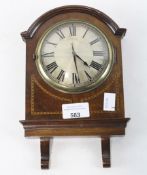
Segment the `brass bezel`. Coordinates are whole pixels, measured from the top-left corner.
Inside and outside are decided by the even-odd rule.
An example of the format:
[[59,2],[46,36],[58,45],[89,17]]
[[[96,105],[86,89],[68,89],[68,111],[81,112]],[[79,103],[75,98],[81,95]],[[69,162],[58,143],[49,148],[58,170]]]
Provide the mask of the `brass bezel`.
[[[114,49],[111,42],[109,40],[106,36],[98,27],[94,26],[94,25],[82,20],[78,20],[72,19],[74,20],[69,19],[71,20],[65,20],[61,22],[56,23],[53,27],[49,27],[43,34],[41,38],[40,38],[36,48],[35,55],[37,56],[36,63],[37,69],[40,75],[45,82],[52,87],[57,90],[64,93],[74,94],[78,94],[90,91],[96,88],[104,82],[108,77],[111,72],[114,62]],[[109,61],[107,67],[103,73],[98,79],[98,80],[87,86],[77,87],[68,87],[63,85],[56,82],[52,79],[49,78],[46,74],[42,66],[40,54],[41,47],[44,41],[44,40],[50,31],[51,31],[58,26],[65,23],[69,23],[67,22],[79,22],[84,23],[92,27],[100,33],[104,38],[107,44],[107,45],[109,52]]]

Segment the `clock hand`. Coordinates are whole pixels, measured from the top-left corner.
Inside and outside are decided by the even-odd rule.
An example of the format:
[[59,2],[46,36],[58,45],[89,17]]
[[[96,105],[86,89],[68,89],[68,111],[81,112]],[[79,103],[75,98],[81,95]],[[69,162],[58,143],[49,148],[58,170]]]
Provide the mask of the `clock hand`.
[[78,75],[78,81],[80,82],[78,69],[76,60],[76,56],[74,51],[73,44],[72,45],[72,52],[74,60],[76,71]]
[[75,66],[76,67],[76,71],[78,75],[79,78],[79,76],[78,69],[76,60],[76,56],[74,55],[73,54]]
[[73,55],[80,59],[84,64],[84,65],[89,67],[90,66],[86,63],[88,62],[86,62],[78,55],[77,54],[74,49],[73,44],[72,42],[72,51]]
[[78,75],[78,70],[77,66],[76,57],[73,45],[73,42],[72,45],[72,52],[73,56],[76,69]]
[[89,67],[88,63],[84,61],[81,57],[76,54],[74,55],[81,60],[84,64],[84,65]]
[[72,45],[72,52],[74,56],[75,54],[74,47],[73,46],[73,42]]

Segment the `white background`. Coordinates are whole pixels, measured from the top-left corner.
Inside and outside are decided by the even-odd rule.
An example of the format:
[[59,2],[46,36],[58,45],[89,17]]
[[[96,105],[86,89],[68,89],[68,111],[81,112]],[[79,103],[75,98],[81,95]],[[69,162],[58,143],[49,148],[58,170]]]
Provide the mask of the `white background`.
[[[7,175],[66,175],[99,175],[97,174],[110,175],[147,175],[147,170],[146,166],[147,160],[147,75],[147,5],[146,0],[100,0],[25,0],[3,0],[0,4],[0,91],[0,174]],[[127,27],[127,33],[125,37],[122,41],[123,59],[124,83],[125,99],[126,117],[131,117],[131,120],[128,124],[125,137],[116,137],[111,139],[112,168],[103,169],[101,161],[100,140],[96,137],[84,137],[54,138],[52,145],[50,170],[40,170],[40,155],[39,140],[24,139],[24,131],[18,120],[24,120],[25,109],[24,111],[25,79],[25,44],[20,37],[20,33],[28,28],[34,20],[47,11],[55,7],[69,4],[78,4],[90,6],[99,9],[108,15],[121,27]]]

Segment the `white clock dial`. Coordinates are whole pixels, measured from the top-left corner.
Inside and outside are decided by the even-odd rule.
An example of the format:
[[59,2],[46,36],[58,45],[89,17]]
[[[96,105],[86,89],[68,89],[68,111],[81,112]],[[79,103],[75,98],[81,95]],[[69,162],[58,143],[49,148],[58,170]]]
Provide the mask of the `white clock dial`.
[[104,34],[98,29],[92,25],[85,22],[79,21],[63,21],[65,22],[56,25],[52,28],[47,31],[39,42],[36,53],[38,57],[37,61],[36,61],[39,72],[44,80],[50,85],[57,89],[65,92],[74,93],[79,93],[83,92],[88,91],[96,87],[104,81],[109,74],[111,70],[113,63],[113,49],[111,45]]

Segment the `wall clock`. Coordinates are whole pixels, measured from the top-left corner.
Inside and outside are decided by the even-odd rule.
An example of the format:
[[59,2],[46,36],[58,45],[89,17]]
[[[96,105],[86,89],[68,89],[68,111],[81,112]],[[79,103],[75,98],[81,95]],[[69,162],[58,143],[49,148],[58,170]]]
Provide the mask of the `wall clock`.
[[[25,120],[20,121],[24,127],[26,137],[36,137],[40,138],[41,157],[41,168],[45,169],[49,168],[49,153],[50,139],[55,136],[88,136],[93,135],[101,137],[102,153],[103,167],[110,167],[110,137],[116,135],[124,135],[127,122],[130,118],[125,118],[123,88],[122,69],[121,46],[121,40],[127,29],[121,28],[109,17],[103,13],[95,9],[83,6],[64,6],[52,10],[44,14],[33,23],[27,31],[20,34],[26,43],[26,113]],[[89,105],[85,108],[82,106],[86,104]],[[78,109],[77,104],[83,108]],[[82,109],[84,113],[81,117]],[[66,105],[66,109],[62,108]],[[84,112],[88,110],[89,113]],[[64,113],[68,110],[67,114]],[[68,107],[70,104],[70,110]]]

